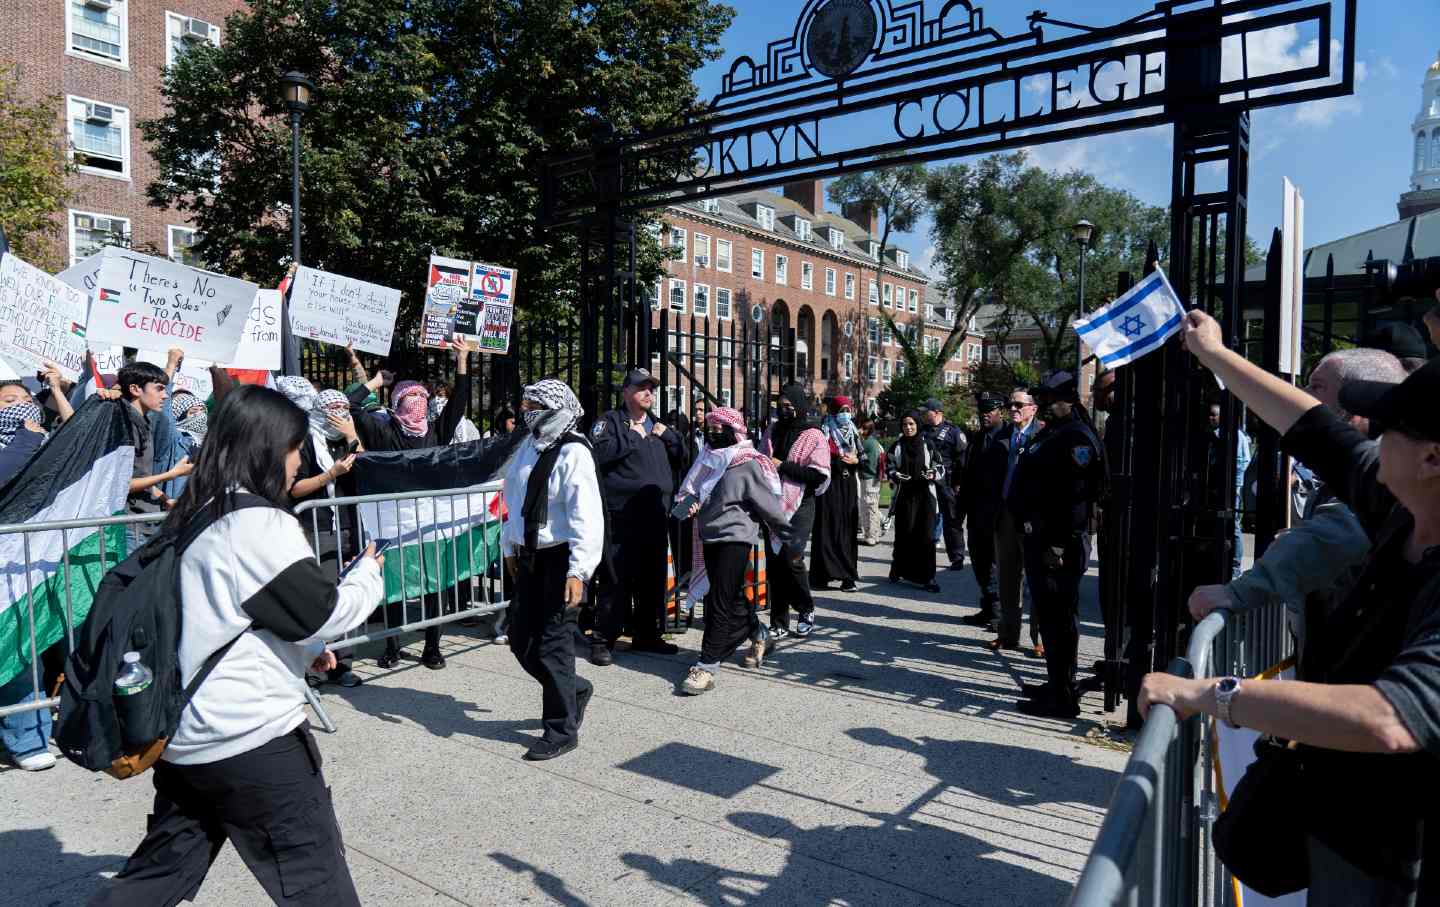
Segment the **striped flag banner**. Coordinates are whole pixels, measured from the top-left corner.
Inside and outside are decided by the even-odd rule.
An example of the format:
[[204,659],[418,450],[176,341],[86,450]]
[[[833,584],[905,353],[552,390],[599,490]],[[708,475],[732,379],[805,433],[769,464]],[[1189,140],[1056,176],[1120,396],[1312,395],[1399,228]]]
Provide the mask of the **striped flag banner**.
[[1090,348],[1103,367],[1112,368],[1127,364],[1162,346],[1166,340],[1179,331],[1186,309],[1158,265],[1153,272],[1118,299],[1086,317],[1073,322],[1073,327],[1084,344]]

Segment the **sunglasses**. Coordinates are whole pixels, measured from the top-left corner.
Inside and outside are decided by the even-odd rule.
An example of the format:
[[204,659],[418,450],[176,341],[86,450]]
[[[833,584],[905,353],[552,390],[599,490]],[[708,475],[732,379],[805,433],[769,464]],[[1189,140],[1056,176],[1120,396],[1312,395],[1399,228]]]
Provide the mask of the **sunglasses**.
[[1009,409],[1022,409],[1028,406],[1034,405],[1034,404],[1015,402],[1011,402],[1007,404]]

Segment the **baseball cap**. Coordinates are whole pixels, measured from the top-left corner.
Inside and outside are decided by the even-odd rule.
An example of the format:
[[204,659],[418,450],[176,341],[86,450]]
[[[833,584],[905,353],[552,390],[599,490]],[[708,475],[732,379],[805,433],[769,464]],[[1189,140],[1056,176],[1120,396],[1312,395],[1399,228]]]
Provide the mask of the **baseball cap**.
[[1435,407],[1435,401],[1440,398],[1440,357],[1436,357],[1410,375],[1400,384],[1360,380],[1350,382],[1341,388],[1339,396],[1341,406],[1348,412],[1371,420],[1373,437],[1388,429],[1395,429],[1417,438],[1440,442],[1440,407]]
[[635,368],[628,373],[623,383],[623,388],[629,388],[633,386],[640,386],[647,385],[652,388],[658,387],[658,382],[649,371],[643,368]]
[[924,409],[936,412],[943,412],[944,407],[940,400],[936,398],[930,398],[924,402]]
[[1383,325],[1366,337],[1363,346],[1388,352],[1400,359],[1424,359],[1429,357],[1424,341],[1418,331],[1410,325],[1396,322],[1391,322]]

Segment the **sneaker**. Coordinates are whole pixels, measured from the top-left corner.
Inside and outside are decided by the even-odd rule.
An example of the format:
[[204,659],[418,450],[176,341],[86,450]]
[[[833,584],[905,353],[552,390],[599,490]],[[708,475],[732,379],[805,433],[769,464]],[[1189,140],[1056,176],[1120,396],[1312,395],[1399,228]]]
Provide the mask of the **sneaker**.
[[892,519],[887,517],[888,518],[883,519],[881,524],[880,533],[882,536],[888,533],[891,527]]
[[982,610],[973,615],[970,615],[961,619],[961,623],[967,626],[982,628],[988,627],[995,618],[994,612],[989,612]]
[[841,590],[842,592],[851,593],[858,591],[857,583],[853,580],[847,580],[842,583]]
[[493,643],[499,645],[508,645],[509,637],[508,639],[508,634],[499,634],[493,638]]
[[400,651],[398,648],[387,648],[377,660],[377,666],[383,670],[393,669],[399,666],[401,660]]
[[779,627],[771,626],[769,633],[769,640],[773,642],[784,639],[791,635],[788,627]]
[[572,751],[578,747],[578,738],[573,738],[563,743],[558,743],[542,739],[523,754],[522,758],[528,761],[544,761],[556,758]]
[[1050,695],[1020,701],[1017,705],[1017,709],[1020,713],[1031,716],[1064,719],[1073,719],[1078,717],[1081,711],[1078,700],[1072,697],[1065,696],[1057,697]]
[[965,565],[964,557],[954,560],[949,564],[949,569],[954,571],[963,570]]
[[941,592],[941,588],[938,583],[930,582],[924,586],[926,591],[933,594]]
[[40,750],[22,756],[12,757],[15,765],[25,771],[35,772],[49,769],[55,766],[57,762],[56,757],[47,750]]
[[795,636],[802,638],[806,637],[811,634],[815,625],[813,612],[800,615],[794,633]]
[[743,656],[742,665],[748,668],[758,668],[762,666],[768,645],[768,638],[760,637],[753,640],[750,651]]
[[681,685],[682,691],[688,695],[699,695],[713,689],[715,685],[714,676],[712,672],[701,667],[697,664],[691,667],[686,678]]
[[652,640],[633,640],[629,649],[634,652],[643,652],[668,655],[676,655],[679,651],[678,645],[666,642],[662,639]]
[[422,652],[421,660],[421,664],[425,667],[432,670],[440,670],[446,668],[446,660],[442,653],[437,649],[427,649]]

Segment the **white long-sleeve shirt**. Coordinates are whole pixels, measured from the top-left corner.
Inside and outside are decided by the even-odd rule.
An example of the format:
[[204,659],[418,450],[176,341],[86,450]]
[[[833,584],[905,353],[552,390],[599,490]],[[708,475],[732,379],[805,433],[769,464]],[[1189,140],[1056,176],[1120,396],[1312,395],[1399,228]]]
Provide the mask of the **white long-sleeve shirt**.
[[[588,582],[598,567],[604,546],[604,510],[592,453],[585,444],[569,443],[563,446],[548,480],[548,521],[537,533],[537,546],[542,549],[565,543],[571,545],[567,575]],[[527,437],[521,444],[507,470],[504,482],[504,494],[509,513],[502,535],[502,552],[507,558],[525,544],[524,502],[529,478],[540,455],[532,437]]]
[[162,758],[177,765],[210,763],[244,753],[294,730],[304,719],[305,669],[323,650],[323,643],[359,626],[383,599],[383,577],[374,559],[364,559],[337,585],[322,572],[296,518],[280,509],[256,507],[231,512],[211,525],[185,550],[180,567],[182,626],[179,658],[182,681],[188,684],[208,657],[233,638],[240,637],[205,680],[185,711]]

